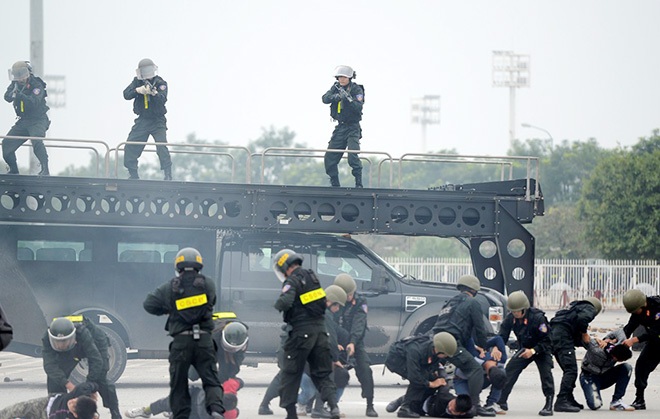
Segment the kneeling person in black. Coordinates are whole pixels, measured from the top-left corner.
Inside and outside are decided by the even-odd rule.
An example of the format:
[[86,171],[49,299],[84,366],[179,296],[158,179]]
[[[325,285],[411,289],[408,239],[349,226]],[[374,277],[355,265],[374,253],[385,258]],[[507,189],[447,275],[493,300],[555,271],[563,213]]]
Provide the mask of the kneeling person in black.
[[285,248],[275,255],[273,268],[277,276],[283,283],[282,292],[273,306],[282,313],[288,329],[288,336],[283,346],[283,361],[281,366],[280,405],[287,410],[287,419],[297,419],[296,406],[297,398],[305,363],[309,363],[310,376],[322,398],[331,407],[331,419],[339,419],[340,414],[336,398],[336,387],[331,377],[332,369],[332,359],[328,334],[326,330],[324,317],[326,308],[325,293],[313,271],[302,269],[302,257],[291,250]]
[[212,418],[223,418],[224,409],[223,402],[223,389],[218,376],[215,345],[211,335],[214,328],[213,310],[216,300],[216,290],[213,281],[200,274],[204,264],[200,254],[195,248],[184,248],[179,251],[175,259],[175,266],[178,276],[167,282],[148,295],[143,304],[146,311],[155,315],[169,315],[165,328],[173,338],[170,348],[169,360],[170,366],[170,403],[175,419],[188,418],[191,412],[191,399],[188,386],[188,372],[191,365],[196,369],[202,381],[206,397],[206,410]]

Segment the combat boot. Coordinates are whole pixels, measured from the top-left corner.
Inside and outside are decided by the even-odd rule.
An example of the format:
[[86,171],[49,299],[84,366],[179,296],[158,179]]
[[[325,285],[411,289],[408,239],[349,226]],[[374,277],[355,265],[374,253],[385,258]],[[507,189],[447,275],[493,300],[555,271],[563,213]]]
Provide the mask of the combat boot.
[[271,410],[273,409],[270,409],[269,404],[261,404],[258,409],[258,415],[272,415],[275,413]]
[[48,163],[41,163],[41,169],[39,173],[38,171],[38,176],[50,176],[49,170]]
[[362,176],[361,175],[357,175],[356,177],[355,175],[355,187],[358,188],[363,188],[362,180]]
[[571,395],[573,394],[569,395],[567,399],[570,404],[574,406],[579,408],[580,410],[584,409],[584,405],[576,401],[573,395]]
[[397,411],[402,404],[404,400],[404,396],[400,396],[400,397],[394,400],[387,404],[386,409],[387,412],[390,413]]
[[636,409],[634,410],[646,410],[646,406],[645,401],[643,396],[636,396],[634,402],[630,405]]
[[110,409],[111,419],[122,419],[122,416],[119,410],[117,409]]
[[127,179],[131,179],[135,180],[139,179],[138,170],[136,169],[128,169],[129,174],[129,178]]
[[546,403],[544,407],[539,411],[539,415],[542,416],[552,416],[553,414],[553,396],[546,396]]
[[164,180],[169,181],[173,180],[172,179],[172,171],[171,166],[164,169]]
[[366,410],[366,416],[369,417],[378,417],[378,413],[375,410],[373,404],[368,404]]
[[402,405],[399,409],[397,413],[397,417],[404,418],[420,418],[419,414],[411,410],[409,406],[407,405]]
[[330,177],[330,182],[332,187],[341,187],[340,182],[338,177]]
[[567,399],[563,398],[557,398],[554,405],[554,411],[561,412],[568,412],[573,413],[580,412],[581,409],[580,409],[569,402]]

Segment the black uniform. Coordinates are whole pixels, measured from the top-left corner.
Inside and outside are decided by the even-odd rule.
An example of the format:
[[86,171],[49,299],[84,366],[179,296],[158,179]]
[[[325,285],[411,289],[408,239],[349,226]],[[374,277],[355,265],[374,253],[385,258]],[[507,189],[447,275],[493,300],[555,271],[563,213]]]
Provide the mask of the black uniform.
[[294,412],[305,363],[309,362],[310,376],[322,398],[332,408],[337,408],[336,393],[336,387],[330,376],[332,369],[332,359],[328,334],[326,330],[324,318],[326,307],[326,302],[323,291],[315,274],[309,270],[305,270],[298,266],[285,280],[281,294],[273,306],[283,313],[284,320],[288,326],[288,335],[283,346],[283,356],[281,368],[280,387],[280,406],[286,409],[289,414],[292,408]]
[[[167,82],[158,75],[148,81],[157,91],[157,95],[138,94],[135,89],[145,85],[148,80],[140,80],[136,77],[124,91],[123,95],[126,100],[133,100],[133,112],[138,115],[126,141],[147,143],[148,137],[152,135],[156,143],[167,143],[166,132],[167,128],[165,115],[167,111],[165,104],[167,102],[168,88]],[[136,145],[130,144],[125,146],[124,165],[132,175],[137,175],[138,160],[145,146],[144,144]],[[157,149],[161,170],[170,171],[172,163],[168,147],[158,144]]]
[[374,388],[373,373],[370,366],[371,361],[364,345],[364,339],[367,329],[367,318],[368,308],[366,299],[357,293],[354,293],[352,300],[347,302],[340,312],[341,314],[340,326],[348,332],[349,336],[348,343],[353,343],[355,350],[354,354],[356,375],[361,385],[361,394],[362,398],[366,399],[368,406],[373,406],[374,392]]
[[651,372],[655,370],[660,361],[660,296],[654,296],[646,298],[646,306],[642,310],[640,314],[631,314],[630,318],[627,324],[624,328],[624,332],[627,337],[631,336],[637,327],[641,325],[645,327],[646,333],[638,336],[639,342],[646,342],[635,364],[635,377],[636,399],[640,400],[644,400],[644,392],[648,384],[648,378]]
[[110,410],[112,419],[121,418],[115,385],[107,381],[107,374],[109,366],[109,356],[108,351],[109,341],[107,335],[100,329],[96,327],[85,318],[83,322],[74,322],[76,329],[76,344],[69,351],[57,351],[52,348],[47,331],[42,339],[43,347],[42,353],[44,369],[47,375],[47,390],[49,394],[62,393],[67,393],[66,385],[70,375],[81,359],[87,359],[88,367],[87,381],[95,383],[102,398],[104,406]]
[[429,382],[436,380],[438,378],[448,379],[434,350],[433,340],[429,335],[422,338],[411,339],[405,346],[406,358],[406,368],[407,376],[405,377],[409,382],[409,384],[403,400],[402,406],[406,406],[411,410],[421,415],[424,415],[423,406],[423,402],[437,390],[429,387]]
[[70,393],[59,393],[49,396],[20,402],[0,410],[0,418],[56,419],[75,419],[74,415],[69,410],[68,405],[68,401],[82,396],[90,396],[99,390],[97,385],[91,382],[86,382],[78,385]]
[[468,342],[471,336],[476,345],[482,348],[486,348],[487,342],[487,337],[480,303],[473,297],[469,296],[465,291],[450,299],[442,309],[432,330],[434,334],[444,331],[453,335],[458,345],[455,355],[449,358],[449,361],[463,372],[468,382],[470,396],[475,407],[479,405],[479,395],[483,386],[484,374],[481,366],[467,349]]
[[[12,80],[5,93],[4,98],[7,102],[12,103],[18,119],[14,125],[7,134],[7,136],[17,136],[43,138],[50,125],[47,113],[49,108],[46,104],[46,83],[38,77],[31,74],[24,85]],[[15,151],[27,140],[11,139],[3,139],[2,144],[3,157],[9,168],[9,173],[19,174]],[[31,139],[34,153],[42,167],[41,174],[48,174],[48,154],[42,140]]]
[[223,390],[218,375],[215,344],[211,336],[214,326],[212,315],[216,299],[216,290],[213,281],[194,271],[183,271],[180,276],[167,282],[148,295],[144,302],[145,311],[155,315],[169,315],[165,328],[174,339],[170,344],[170,401],[175,419],[188,418],[191,411],[191,400],[188,388],[188,372],[190,365],[194,366],[202,381],[206,395],[206,408],[209,415],[213,412],[223,413]]
[[511,312],[505,318],[500,327],[499,336],[507,343],[512,330],[515,335],[521,349],[532,349],[536,352],[532,357],[525,359],[519,356],[510,358],[505,369],[507,379],[500,398],[499,405],[506,404],[513,387],[522,371],[534,361],[539,371],[543,393],[546,398],[554,396],[554,382],[551,370],[553,366],[552,359],[549,323],[544,312],[536,308],[525,309],[524,318],[516,319]]
[[[360,140],[362,136],[360,123],[364,101],[364,87],[351,81],[344,89],[351,96],[352,102],[344,98],[339,94],[338,82],[334,84],[322,97],[323,103],[330,105],[331,117],[338,122],[333,132],[327,149],[337,149],[360,150]],[[339,152],[327,152],[324,157],[325,170],[330,178],[332,186],[340,186],[337,167],[344,153]],[[356,181],[356,186],[362,186],[362,165],[357,153],[348,153],[348,161]]]
[[553,354],[563,372],[562,380],[559,391],[557,395],[557,403],[564,401],[574,401],[573,393],[578,375],[578,369],[575,351],[575,347],[580,346],[585,346],[582,335],[586,333],[589,323],[594,320],[597,314],[595,307],[590,303],[583,300],[571,302],[568,308],[564,309],[558,311],[550,322],[551,329],[550,334],[552,345]]

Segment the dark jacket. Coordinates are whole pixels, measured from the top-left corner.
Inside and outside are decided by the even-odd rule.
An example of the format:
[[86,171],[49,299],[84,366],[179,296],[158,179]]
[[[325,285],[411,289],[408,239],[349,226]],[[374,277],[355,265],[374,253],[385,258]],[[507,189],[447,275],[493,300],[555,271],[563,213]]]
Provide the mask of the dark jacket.
[[660,343],[660,296],[653,296],[646,299],[647,302],[645,307],[643,307],[640,314],[631,314],[628,322],[624,328],[624,332],[627,337],[631,336],[637,327],[641,325],[646,328],[646,333],[638,336],[639,342],[652,341],[656,343]]
[[[172,337],[182,332],[192,330],[193,325],[184,319],[184,313],[177,309],[176,301],[179,295],[173,289],[172,279],[159,287],[147,296],[143,304],[144,308],[148,313],[156,315],[168,315],[168,317],[165,328]],[[200,294],[205,293],[207,302],[202,305],[185,309],[186,310],[202,310],[201,320],[199,321],[200,329],[206,332],[211,333],[214,327],[213,316],[213,308],[216,302],[216,289],[213,281],[200,274],[186,271],[179,277],[182,288],[192,287],[196,278],[202,277],[204,286],[202,290],[200,287]]]
[[134,100],[133,107],[134,113],[140,116],[149,117],[163,117],[167,112],[165,104],[167,102],[168,88],[167,82],[158,75],[148,81],[157,91],[157,95],[144,95],[136,93],[136,88],[145,85],[148,80],[140,80],[135,77],[131,83],[124,90],[123,95],[126,100]]
[[[604,348],[600,347],[596,339],[590,339],[590,341],[586,346],[587,350],[582,362],[582,371],[596,375],[601,375],[616,365],[617,361],[613,359],[609,352],[614,345],[615,344],[609,344]],[[616,339],[617,343],[621,343],[625,338],[624,332],[620,329],[610,333],[604,338]]]
[[51,397],[49,402],[48,417],[50,419],[72,419],[76,417],[69,411],[67,404],[68,401],[81,396],[89,396],[98,391],[98,387],[96,384],[89,382],[85,382],[75,387],[73,391],[65,394],[57,394]]
[[509,339],[511,331],[514,333],[521,348],[533,349],[537,354],[547,352],[551,352],[551,343],[549,335],[550,328],[549,323],[543,311],[533,307],[526,310],[523,318],[519,319],[515,319],[512,313],[509,313],[501,324],[499,334],[506,343]]
[[555,328],[559,327],[563,328],[569,332],[573,338],[574,346],[585,346],[581,336],[587,332],[589,324],[593,321],[597,314],[596,310],[592,304],[584,300],[580,300],[571,302],[568,308],[564,309],[558,311],[550,322],[551,328]]
[[45,99],[47,95],[46,88],[46,83],[38,77],[31,75],[25,85],[15,82],[10,83],[5,93],[4,98],[7,102],[12,102],[16,115],[21,118],[32,118],[34,119],[46,117],[46,114],[49,109]]
[[305,270],[298,266],[284,282],[281,294],[274,304],[275,309],[283,313],[283,318],[286,323],[294,327],[303,326],[321,327],[325,332],[325,323],[324,318],[326,307],[325,298],[314,299],[304,304],[301,297],[315,292],[323,291],[315,275],[311,271]]
[[363,340],[368,328],[367,319],[368,308],[366,299],[357,293],[354,293],[353,299],[344,306],[339,312],[341,315],[340,325],[349,333],[349,339],[348,343],[352,343],[355,345],[364,345]]
[[479,302],[475,298],[468,295],[464,291],[453,297],[444,305],[443,310],[453,306],[453,309],[445,315],[441,312],[433,328],[433,334],[444,331],[452,334],[460,345],[467,348],[470,337],[474,339],[475,344],[481,348],[485,348],[487,343],[487,332],[484,324],[482,308]]
[[407,379],[411,385],[419,387],[429,387],[429,382],[439,378],[447,378],[437,356],[433,351],[433,341],[429,335],[427,339],[421,340],[415,339],[406,344],[406,357]]
[[68,376],[60,366],[64,360],[76,360],[87,359],[88,365],[88,370],[87,381],[96,382],[105,378],[104,362],[100,353],[89,330],[83,324],[76,324],[76,343],[74,347],[68,351],[59,352],[54,350],[51,346],[47,331],[42,339],[43,349],[42,353],[44,369],[49,379],[59,386],[64,387],[68,380]]
[[360,121],[362,116],[362,110],[364,102],[364,87],[351,81],[344,89],[351,97],[352,101],[342,98],[339,92],[339,84],[335,83],[322,97],[322,102],[330,105],[330,112],[333,119],[343,123],[356,123]]

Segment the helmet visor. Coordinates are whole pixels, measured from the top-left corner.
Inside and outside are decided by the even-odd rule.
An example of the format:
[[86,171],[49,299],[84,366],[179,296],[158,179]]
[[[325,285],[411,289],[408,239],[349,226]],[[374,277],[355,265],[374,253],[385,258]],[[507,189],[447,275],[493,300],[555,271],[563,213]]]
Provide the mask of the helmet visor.
[[48,333],[49,341],[53,349],[58,352],[64,352],[68,351],[74,347],[76,343],[76,333],[75,328],[69,335],[65,336],[53,336],[49,329]]
[[21,81],[27,79],[29,76],[29,70],[26,65],[26,67],[22,67],[8,70],[9,80],[12,81]]
[[286,280],[286,278],[283,272],[281,272],[277,265],[274,265],[272,269],[279,281],[282,283]]
[[140,67],[136,70],[137,78],[140,80],[150,79],[156,76],[158,68],[156,65],[148,65],[146,66]]

